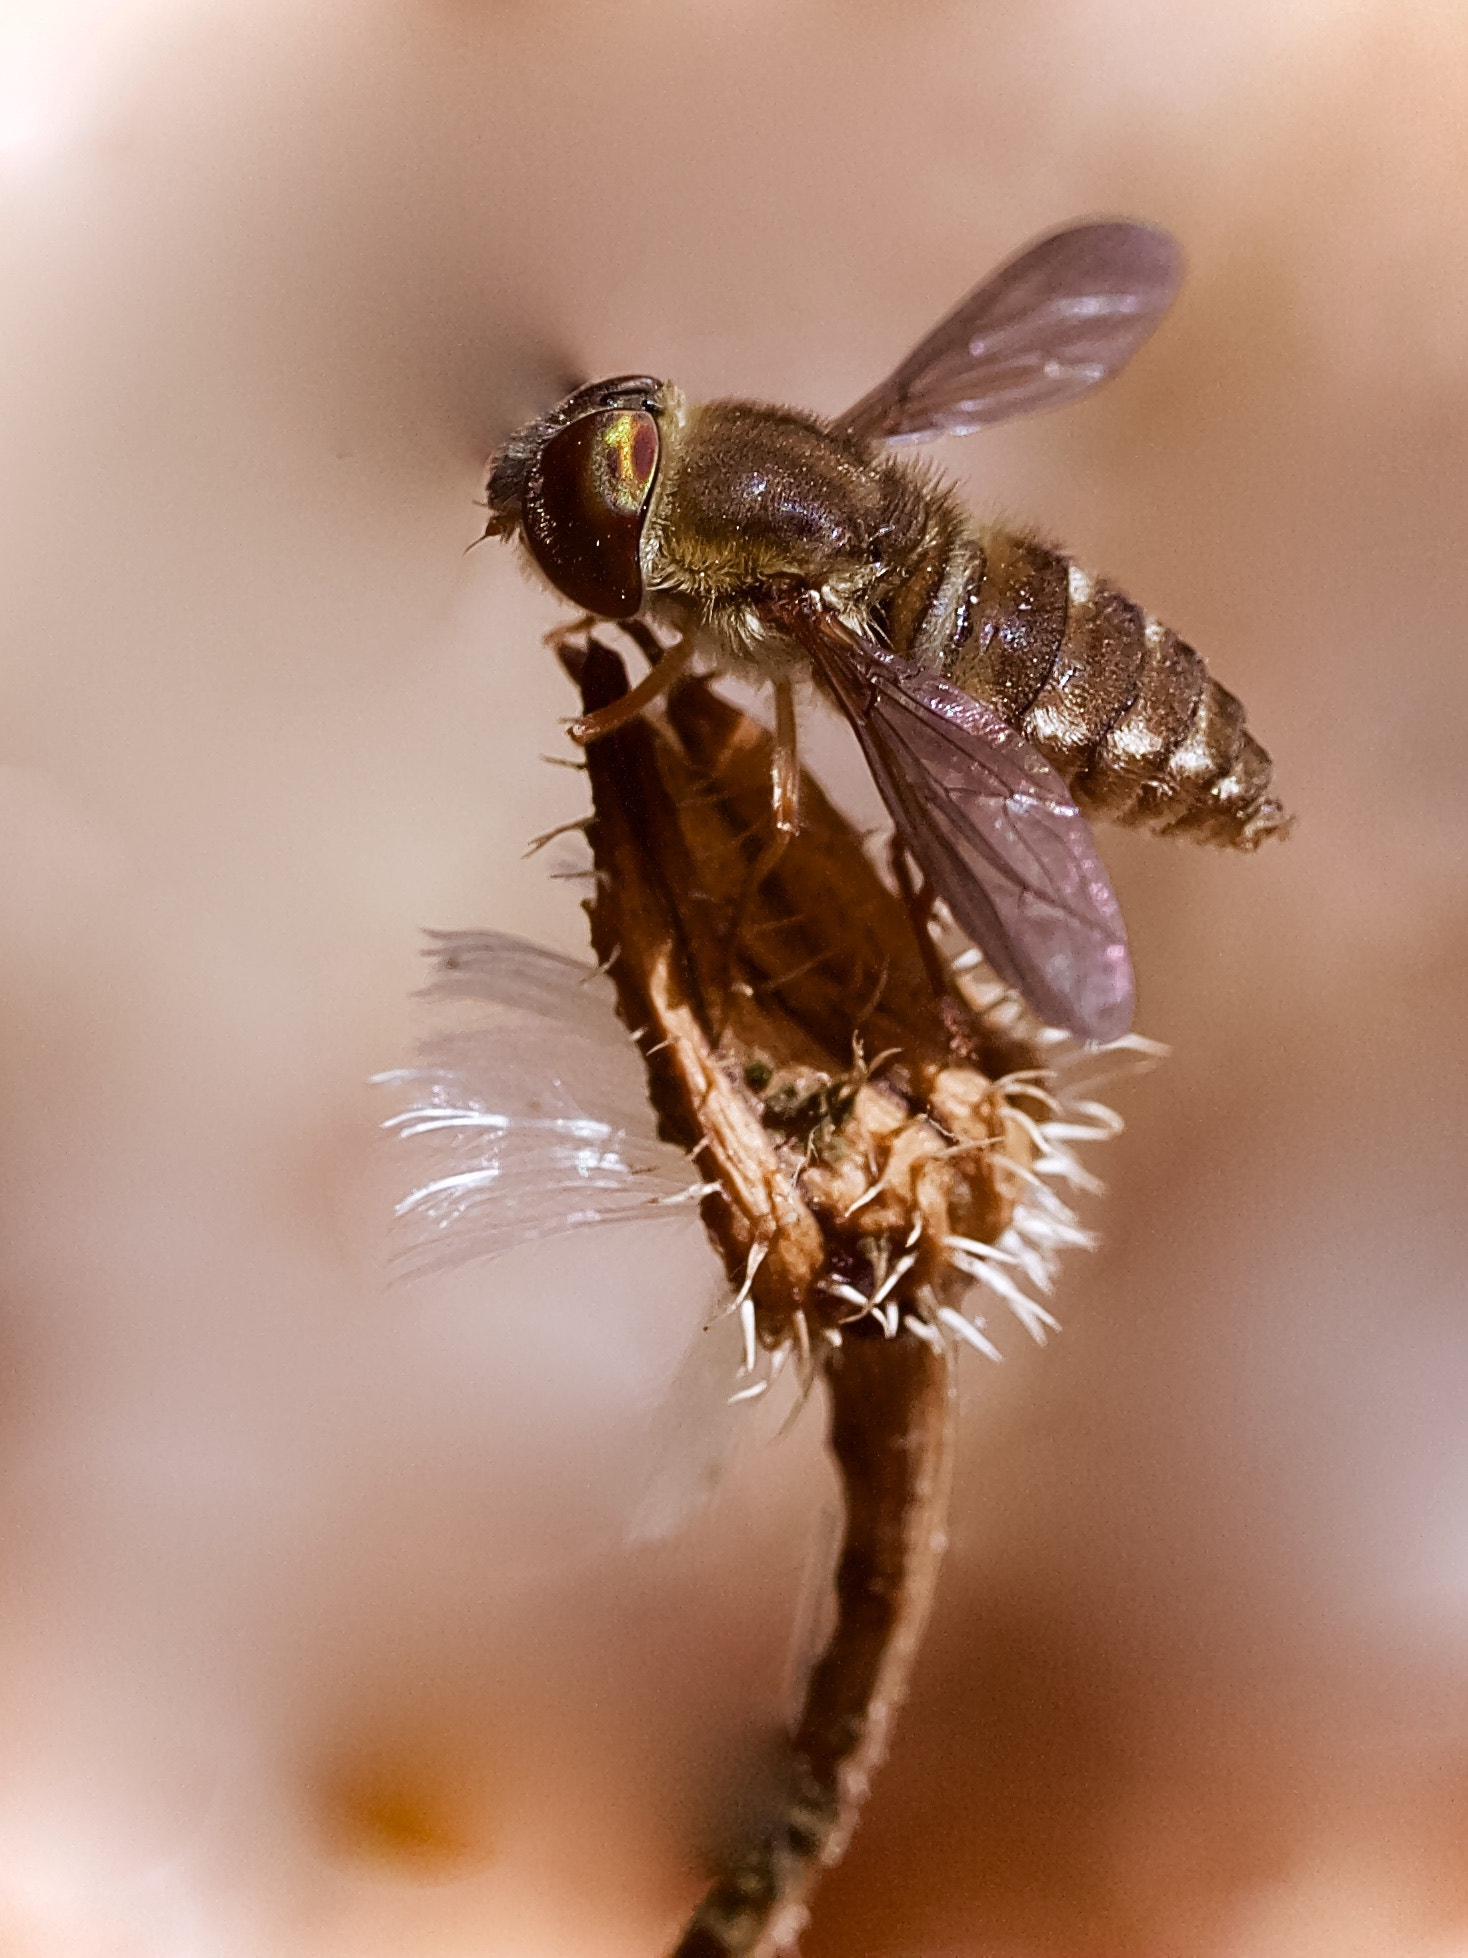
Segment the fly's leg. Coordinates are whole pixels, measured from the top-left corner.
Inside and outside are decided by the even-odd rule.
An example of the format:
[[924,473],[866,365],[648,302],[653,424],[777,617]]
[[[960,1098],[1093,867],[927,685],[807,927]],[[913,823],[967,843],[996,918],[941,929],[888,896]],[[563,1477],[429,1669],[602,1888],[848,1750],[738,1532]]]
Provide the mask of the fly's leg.
[[636,646],[643,655],[650,667],[657,667],[665,656],[667,650],[644,621],[638,618],[616,621],[618,630]]
[[644,678],[624,696],[611,705],[570,721],[566,729],[572,740],[583,746],[614,732],[638,717],[677,681],[693,656],[694,642],[692,635],[686,636],[665,652],[646,628],[634,632],[638,622],[618,622],[653,663]]
[[748,874],[727,936],[731,953],[753,901],[766,878],[777,865],[799,828],[800,782],[797,723],[793,687],[787,679],[774,681],[776,722],[770,773],[773,833]]
[[888,845],[888,859],[893,879],[913,931],[924,970],[939,1005],[940,1014],[955,1057],[978,1058],[979,1051],[974,1038],[971,1020],[955,996],[949,975],[930,931],[935,896],[926,877],[919,882],[913,879],[911,861],[900,836],[894,833]]
[[941,999],[949,994],[948,978],[930,930],[934,899],[931,887],[925,878],[919,883],[914,881],[910,859],[900,836],[894,833],[888,845],[888,859],[895,886],[911,924],[925,972],[936,996]]
[[742,914],[766,877],[778,863],[799,828],[800,784],[797,722],[792,684],[785,679],[774,682],[776,714],[775,736],[771,761],[772,822],[773,834],[751,872],[748,886],[740,907]]
[[592,613],[583,612],[575,618],[554,627],[544,635],[543,643],[559,658],[572,642],[589,636],[600,622]]

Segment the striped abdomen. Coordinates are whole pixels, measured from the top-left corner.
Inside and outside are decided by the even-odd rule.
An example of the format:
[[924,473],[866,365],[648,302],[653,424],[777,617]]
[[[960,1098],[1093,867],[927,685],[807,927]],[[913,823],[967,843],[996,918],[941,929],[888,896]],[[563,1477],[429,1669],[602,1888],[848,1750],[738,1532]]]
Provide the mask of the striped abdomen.
[[884,607],[892,645],[992,705],[1052,761],[1086,814],[1248,849],[1290,824],[1281,804],[1269,794],[1272,760],[1247,730],[1241,702],[1211,678],[1196,651],[1102,580],[1092,578],[1043,545],[997,530],[974,531],[939,500],[929,515],[931,553]]

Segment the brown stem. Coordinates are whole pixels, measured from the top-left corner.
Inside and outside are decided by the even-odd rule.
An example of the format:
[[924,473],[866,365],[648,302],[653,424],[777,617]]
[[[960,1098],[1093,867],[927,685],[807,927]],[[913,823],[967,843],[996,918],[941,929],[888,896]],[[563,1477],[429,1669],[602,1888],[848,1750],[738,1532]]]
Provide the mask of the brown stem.
[[674,1950],[671,1958],[766,1958],[792,1948],[807,1918],[809,1899],[823,1870],[839,1862],[858,1818],[872,1773],[884,1757],[892,1720],[904,1697],[927,1617],[943,1548],[951,1470],[953,1411],[952,1360],[905,1330],[891,1340],[869,1319],[847,1327],[841,1347],[828,1352],[824,1367],[830,1410],[830,1443],[842,1481],[847,1525],[836,1573],[837,1621],[829,1642],[813,1670],[792,1742],[791,1791],[780,1816],[745,1862],[713,1885]]

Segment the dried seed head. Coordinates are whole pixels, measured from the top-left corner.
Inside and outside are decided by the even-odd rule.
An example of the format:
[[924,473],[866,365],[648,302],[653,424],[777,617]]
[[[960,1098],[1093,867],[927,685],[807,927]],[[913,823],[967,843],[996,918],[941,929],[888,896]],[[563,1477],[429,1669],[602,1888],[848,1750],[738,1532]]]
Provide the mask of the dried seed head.
[[[778,1353],[808,1334],[833,1339],[857,1316],[946,1327],[976,1280],[1006,1300],[1038,1337],[1051,1320],[1025,1288],[1046,1288],[1057,1249],[1088,1240],[1045,1179],[1079,1169],[1054,1131],[1062,1109],[1044,1083],[1046,1037],[1006,1000],[996,1012],[975,1005],[971,981],[934,985],[935,960],[901,900],[878,877],[861,838],[805,776],[800,830],[773,871],[751,888],[768,818],[771,738],[764,730],[697,679],[676,687],[662,716],[640,718],[587,750],[595,814],[588,833],[599,878],[588,907],[594,943],[615,984],[624,1023],[639,1030],[660,1131],[691,1152],[708,1187],[702,1209],[758,1348]],[[619,655],[597,638],[564,655],[590,714],[620,699],[628,685]]]

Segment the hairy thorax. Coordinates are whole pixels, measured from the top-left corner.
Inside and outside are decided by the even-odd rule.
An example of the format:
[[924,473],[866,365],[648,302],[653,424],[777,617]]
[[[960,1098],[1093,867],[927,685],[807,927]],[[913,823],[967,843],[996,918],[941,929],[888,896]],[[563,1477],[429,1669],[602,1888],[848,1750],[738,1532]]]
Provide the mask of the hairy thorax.
[[797,662],[757,613],[761,602],[792,588],[817,590],[831,609],[854,625],[865,624],[875,593],[914,554],[927,518],[922,490],[910,471],[812,416],[740,402],[715,402],[688,408],[666,435],[665,459],[643,541],[644,575],[654,611],[683,627],[694,620],[712,636],[725,658],[767,674],[781,675]]

